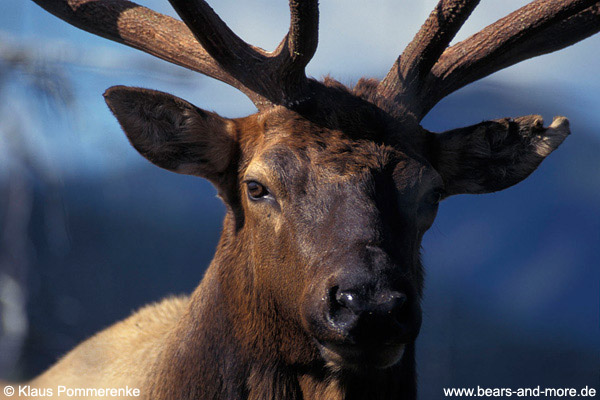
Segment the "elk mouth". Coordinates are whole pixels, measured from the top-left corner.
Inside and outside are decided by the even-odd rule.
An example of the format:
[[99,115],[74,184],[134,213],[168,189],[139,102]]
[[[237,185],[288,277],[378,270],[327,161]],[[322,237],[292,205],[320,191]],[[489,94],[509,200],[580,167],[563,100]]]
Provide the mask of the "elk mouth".
[[326,333],[321,330],[317,338],[318,347],[321,355],[329,366],[338,369],[353,370],[357,371],[371,369],[385,369],[393,366],[401,361],[406,345],[415,340],[420,329],[421,320],[420,309],[409,307],[399,314],[368,314],[358,316],[346,315],[348,310],[342,310],[342,315],[333,315],[329,314],[324,318],[325,326],[321,325],[321,329],[325,328]]
[[404,354],[405,344],[397,343],[367,344],[359,344],[344,342],[326,342],[319,345],[319,349],[323,358],[330,367],[337,369],[364,370],[365,369],[383,369],[391,367],[399,362]]
[[400,321],[391,318],[383,320],[375,318],[361,318],[358,322],[347,327],[342,331],[337,330],[338,339],[329,338],[318,342],[321,354],[328,364],[345,369],[385,369],[397,364],[401,359],[404,353],[405,346],[415,338],[419,328],[415,329],[414,322]]

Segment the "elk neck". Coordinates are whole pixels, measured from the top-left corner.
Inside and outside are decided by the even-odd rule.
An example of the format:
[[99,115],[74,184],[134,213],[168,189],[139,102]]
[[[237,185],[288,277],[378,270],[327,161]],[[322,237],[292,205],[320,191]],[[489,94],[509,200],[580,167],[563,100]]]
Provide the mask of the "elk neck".
[[257,291],[253,270],[259,266],[253,264],[247,245],[248,241],[243,230],[237,230],[234,214],[230,209],[225,218],[223,232],[214,258],[201,283],[192,295],[186,312],[169,335],[151,377],[150,398],[194,399],[198,398],[299,399],[363,399],[416,398],[416,377],[414,361],[414,343],[407,345],[402,361],[396,366],[383,370],[375,370],[368,374],[337,370],[325,364],[316,346],[295,322],[281,319],[273,300]]

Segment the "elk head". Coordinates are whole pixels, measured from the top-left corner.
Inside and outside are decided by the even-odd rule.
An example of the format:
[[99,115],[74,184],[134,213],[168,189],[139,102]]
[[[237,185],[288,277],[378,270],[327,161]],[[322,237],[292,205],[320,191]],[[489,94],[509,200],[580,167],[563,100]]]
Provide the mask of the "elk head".
[[226,119],[168,94],[139,88],[113,87],[104,96],[135,149],[154,164],[175,172],[196,175],[212,181],[228,209],[218,256],[236,261],[223,276],[244,282],[237,287],[244,292],[245,304],[235,303],[255,319],[246,325],[265,325],[277,346],[268,350],[295,364],[318,358],[333,367],[343,369],[386,368],[399,363],[406,345],[416,339],[421,322],[420,299],[424,277],[419,256],[421,240],[435,218],[439,201],[454,194],[491,192],[504,189],[526,178],[569,135],[568,122],[560,116],[546,129],[540,116],[498,120],[437,134],[421,128],[420,121],[439,100],[467,84],[524,59],[565,47],[598,31],[597,2],[537,0],[453,47],[447,46],[479,1],[467,0],[442,0],[382,82],[362,79],[352,90],[330,79],[320,82],[307,78],[304,69],[317,47],[318,8],[316,0],[290,0],[291,22],[289,33],[272,54],[249,45],[236,36],[204,1],[170,0],[185,24],[125,1],[35,1],[40,5],[77,26],[219,79],[245,92],[260,111],[246,118]]

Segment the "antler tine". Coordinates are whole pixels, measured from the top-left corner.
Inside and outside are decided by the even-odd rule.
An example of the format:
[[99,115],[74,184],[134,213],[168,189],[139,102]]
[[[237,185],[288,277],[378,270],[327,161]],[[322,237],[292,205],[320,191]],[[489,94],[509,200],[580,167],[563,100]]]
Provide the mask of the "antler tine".
[[204,0],[169,0],[182,19],[192,31],[197,39],[222,68],[246,87],[269,101],[254,101],[259,109],[274,103],[292,107],[309,96],[308,81],[304,69],[314,54],[317,46],[318,18],[318,6],[316,0],[290,0],[291,22],[287,36],[273,53],[268,53],[243,41],[225,24]]
[[266,56],[257,49],[253,48],[237,36],[220,18],[204,0],[168,0],[206,52],[211,55],[220,67],[228,74],[249,88],[254,92],[258,92],[254,80],[253,72],[257,69],[257,64],[264,63]]
[[195,39],[185,24],[172,18],[126,0],[34,0],[35,3],[59,18],[79,28],[89,32],[143,51],[167,61],[201,73],[219,80],[239,89],[250,97],[255,95],[223,70],[219,65]]
[[204,0],[169,0],[185,22],[182,22],[126,0],[32,0],[37,4],[54,15],[79,28],[103,37],[138,49],[165,60],[222,81],[238,89],[247,95],[260,110],[275,104],[280,104],[292,107],[310,96],[309,81],[305,74],[305,67],[312,57],[317,47],[318,23],[318,0],[290,0],[291,20],[290,31],[284,40],[272,54],[246,43],[232,32]]
[[289,6],[291,15],[289,32],[271,56],[274,63],[274,69],[278,70],[278,74],[282,79],[282,85],[285,93],[297,92],[295,99],[291,98],[287,101],[300,102],[311,95],[305,71],[306,66],[315,54],[318,43],[318,27],[319,21],[318,0],[289,0]]
[[387,75],[379,84],[377,90],[378,96],[406,105],[410,105],[411,101],[419,91],[424,79],[472,12],[481,0],[440,0],[426,21],[395,63]]
[[283,43],[288,43],[287,52],[281,52],[281,54],[286,54],[286,58],[288,57],[294,62],[298,63],[298,66],[304,68],[312,58],[317,48],[318,40],[318,27],[319,21],[318,0],[290,0],[289,3],[291,18],[289,32]]
[[600,0],[536,0],[492,24],[473,36],[447,49],[433,68],[424,85],[414,109],[419,121],[443,98],[468,84],[521,61],[561,49],[586,38],[600,31]]

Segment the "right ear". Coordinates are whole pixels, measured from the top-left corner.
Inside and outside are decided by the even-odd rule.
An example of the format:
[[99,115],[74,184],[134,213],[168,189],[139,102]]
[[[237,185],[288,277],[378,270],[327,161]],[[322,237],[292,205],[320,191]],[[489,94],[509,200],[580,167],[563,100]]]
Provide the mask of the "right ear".
[[202,110],[179,98],[169,94],[152,90],[120,86],[108,88],[104,95],[105,100],[133,146],[140,154],[159,167],[179,173],[201,176],[211,181],[222,192],[227,184],[236,152],[235,126],[233,122],[216,114]]

